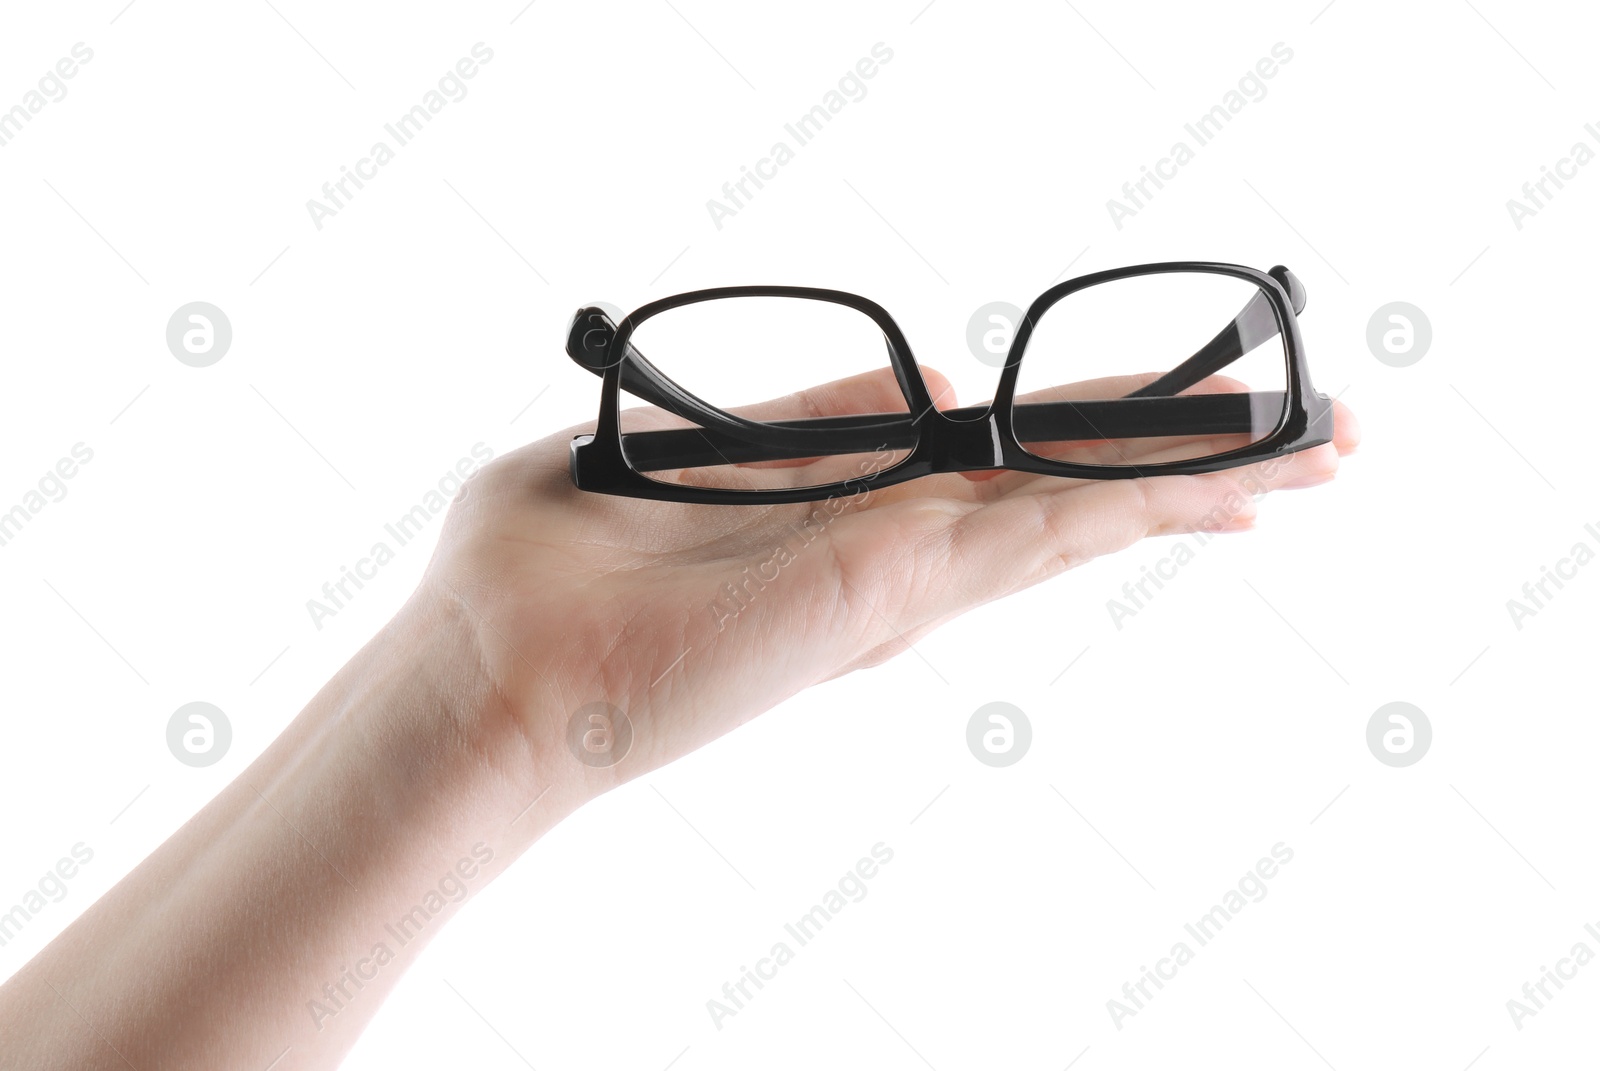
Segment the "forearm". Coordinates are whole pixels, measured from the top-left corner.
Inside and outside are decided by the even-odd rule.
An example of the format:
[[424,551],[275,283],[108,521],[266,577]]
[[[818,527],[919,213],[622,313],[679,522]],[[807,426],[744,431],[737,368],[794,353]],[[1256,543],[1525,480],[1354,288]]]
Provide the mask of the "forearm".
[[475,630],[457,614],[411,605],[329,683],[269,749],[218,796],[0,989],[0,1064],[11,1067],[252,1069],[318,1068],[335,1066],[408,964],[472,893],[481,888],[577,801],[561,785],[527,810],[549,783],[541,762],[478,671]]

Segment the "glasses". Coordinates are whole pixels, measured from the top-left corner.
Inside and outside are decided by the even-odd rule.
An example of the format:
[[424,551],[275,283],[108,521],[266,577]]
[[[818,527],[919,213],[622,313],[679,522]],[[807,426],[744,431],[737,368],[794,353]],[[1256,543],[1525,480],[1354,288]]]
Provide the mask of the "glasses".
[[578,488],[606,494],[696,503],[768,504],[802,502],[864,492],[933,474],[996,469],[1083,479],[1116,479],[1210,472],[1264,460],[1329,442],[1333,431],[1332,402],[1312,389],[1296,316],[1305,305],[1305,288],[1285,266],[1265,272],[1226,263],[1176,262],[1112,269],[1069,280],[1044,291],[1019,318],[998,313],[973,325],[975,349],[1003,362],[992,402],[956,409],[931,391],[900,328],[883,308],[858,294],[780,285],[699,290],[650,302],[617,322],[597,306],[579,309],[568,332],[567,354],[604,381],[597,429],[572,441],[571,473]]

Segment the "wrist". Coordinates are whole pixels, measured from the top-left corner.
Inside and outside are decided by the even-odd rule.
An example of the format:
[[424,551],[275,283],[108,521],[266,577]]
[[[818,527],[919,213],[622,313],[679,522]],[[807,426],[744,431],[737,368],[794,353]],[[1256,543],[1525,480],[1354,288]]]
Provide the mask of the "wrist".
[[[333,1061],[350,1044],[406,967],[460,907],[582,799],[567,788],[549,791],[544,764],[529,761],[526,740],[497,707],[494,690],[471,658],[474,641],[458,620],[414,600],[327,683],[279,738],[205,808],[90,909],[0,991],[0,1034],[26,1019],[34,1029],[21,1061],[91,1067],[138,1066],[264,1067],[291,1046],[298,1061]],[[182,1017],[127,1015],[127,979],[135,977],[141,1007],[185,1010]],[[235,1030],[237,1021],[272,1023],[266,1034]],[[82,1029],[84,1020],[107,1024],[94,1035]]]
[[439,593],[426,582],[394,618],[329,685],[340,693],[334,700],[366,744],[363,758],[380,777],[390,778],[422,820],[445,821],[461,834],[488,837],[506,862],[597,793],[564,745],[565,697],[552,670],[536,666],[529,654],[513,650],[494,624],[452,589]]

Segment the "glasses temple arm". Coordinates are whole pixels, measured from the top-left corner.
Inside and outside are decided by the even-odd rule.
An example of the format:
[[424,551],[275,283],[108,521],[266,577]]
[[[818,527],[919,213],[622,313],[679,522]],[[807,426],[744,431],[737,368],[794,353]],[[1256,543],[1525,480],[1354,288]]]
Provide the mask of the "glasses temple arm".
[[[1241,356],[1279,334],[1279,327],[1271,300],[1265,292],[1258,291],[1231,322],[1201,349],[1155,381],[1131,393],[1127,397],[1152,397],[1176,395],[1216,373]],[[1268,272],[1284,287],[1289,296],[1291,307],[1297,316],[1306,305],[1306,291],[1299,279],[1285,267],[1279,264]]]
[[[650,404],[705,427],[718,429],[733,435],[761,436],[766,425],[740,418],[714,406],[681,387],[657,370],[630,341],[621,360],[621,384],[623,389]],[[598,376],[604,376],[607,367],[606,356],[617,326],[603,309],[591,306],[580,309],[569,324],[567,353],[574,362]]]
[[[1218,436],[1245,433],[1275,421],[1287,402],[1283,391],[1029,403],[1016,406],[1013,413],[1015,435],[1020,442],[1096,441],[1159,436]],[[759,440],[729,435],[716,429],[692,428],[628,433],[626,437],[629,464],[643,472],[727,464],[743,464],[912,449],[920,438],[914,423],[906,417],[888,413],[775,422],[767,425],[769,437]],[[949,410],[943,414],[958,421],[981,418],[987,406]],[[773,434],[803,429],[803,437],[795,442],[774,442]]]

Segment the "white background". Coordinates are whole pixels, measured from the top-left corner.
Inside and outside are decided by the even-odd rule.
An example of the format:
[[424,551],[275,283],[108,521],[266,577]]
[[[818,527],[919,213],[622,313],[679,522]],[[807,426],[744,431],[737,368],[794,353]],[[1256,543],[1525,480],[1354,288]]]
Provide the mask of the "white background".
[[[1518,230],[1505,205],[1599,121],[1593,22],[1577,4],[1429,3],[817,3],[781,9],[708,1],[351,6],[117,0],[8,9],[0,45],[0,106],[10,107],[80,40],[95,57],[0,153],[5,377],[0,510],[11,508],[79,441],[94,458],[0,555],[5,692],[0,903],[10,905],[79,840],[95,858],[0,956],[7,976],[245,767],[409,593],[430,550],[414,543],[319,631],[304,605],[480,441],[499,453],[593,417],[599,385],[561,353],[566,318],[583,302],[637,303],[704,285],[783,282],[858,290],[891,309],[922,359],[978,401],[998,375],[966,350],[966,319],[987,301],[1024,304],[1063,274],[1180,257],[1294,267],[1311,294],[1302,323],[1317,385],[1357,410],[1366,439],[1334,485],[1271,498],[1254,533],[1213,542],[1121,630],[1105,604],[1177,541],[1150,542],[964,618],[884,667],[834,682],[579,812],[474,901],[401,983],[347,1066],[615,1067],[1140,1068],[1208,1063],[1281,1068],[1572,1066],[1591,1052],[1600,967],[1587,967],[1519,1031],[1505,1005],[1600,920],[1592,653],[1600,568],[1585,569],[1518,630],[1505,605],[1600,521],[1591,463],[1597,377],[1591,313],[1600,167],[1585,168]],[[880,840],[895,856],[854,904],[721,1031],[706,1004]],[[319,232],[305,206],[481,40],[495,55],[452,103]],[[1106,1006],[1279,841],[1295,858],[1145,1009],[1116,1028]],[[867,89],[720,230],[705,206],[880,41],[894,51]],[[1281,41],[1294,56],[1209,146],[1119,231],[1105,206]],[[233,348],[209,369],[180,365],[164,343],[168,316],[196,299],[218,304],[233,322]],[[168,716],[194,699],[226,710],[235,738],[223,762],[191,770],[166,750]],[[997,699],[1027,712],[1034,744],[1018,765],[992,770],[966,750],[968,716]],[[1419,764],[1390,769],[1367,751],[1367,719],[1396,699],[1425,710],[1435,739]],[[1410,368],[1380,364],[1365,342],[1369,316],[1397,299],[1425,310],[1433,347]]]

